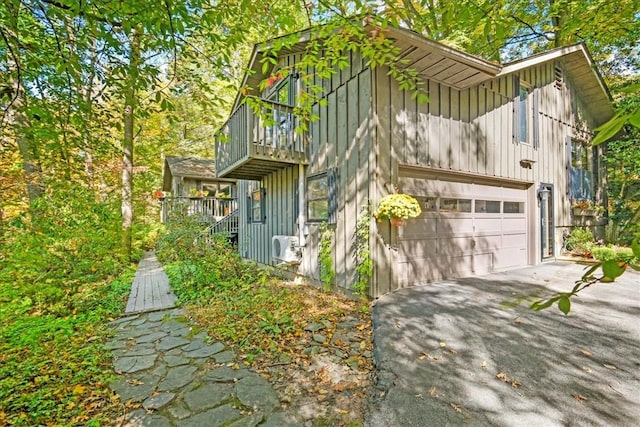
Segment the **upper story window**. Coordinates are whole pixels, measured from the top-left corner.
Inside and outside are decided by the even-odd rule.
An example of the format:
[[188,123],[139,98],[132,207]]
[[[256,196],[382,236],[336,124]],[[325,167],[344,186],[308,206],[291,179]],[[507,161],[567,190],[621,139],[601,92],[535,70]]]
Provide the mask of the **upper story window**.
[[572,200],[584,199],[593,200],[594,196],[594,190],[596,185],[597,171],[595,167],[597,161],[597,157],[594,152],[594,148],[582,141],[572,139],[570,142],[570,195]]
[[515,86],[517,97],[514,101],[514,128],[515,140],[520,143],[529,144],[531,143],[531,139],[530,132],[532,125],[531,121],[533,116],[532,109],[533,100],[532,99],[532,86],[518,77],[515,77]]
[[293,74],[289,74],[278,81],[267,93],[267,99],[271,101],[286,105],[293,106],[295,101],[295,92],[293,89],[292,78]]

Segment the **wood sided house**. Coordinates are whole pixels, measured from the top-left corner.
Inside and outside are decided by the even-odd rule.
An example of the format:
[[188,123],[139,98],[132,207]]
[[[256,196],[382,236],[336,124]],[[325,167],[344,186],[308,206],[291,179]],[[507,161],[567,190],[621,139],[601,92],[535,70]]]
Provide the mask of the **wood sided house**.
[[[589,147],[592,129],[614,116],[609,94],[584,45],[567,46],[503,65],[486,61],[427,39],[407,29],[387,28],[385,37],[393,39],[408,67],[416,69],[428,90],[429,103],[418,103],[389,76],[386,67],[370,68],[357,51],[349,54],[349,66],[316,83],[324,87],[323,102],[313,105],[313,114],[318,117],[303,135],[293,132],[298,120],[292,112],[303,83],[295,71],[311,33],[302,31],[298,44],[280,50],[275,66],[263,71],[264,46],[255,47],[243,85],[258,88],[259,82],[282,69],[295,70],[264,91],[239,94],[230,117],[216,141],[216,169],[218,178],[237,179],[238,211],[238,248],[242,256],[269,266],[285,261],[298,275],[319,279],[318,245],[320,224],[328,221],[334,231],[332,252],[336,286],[349,289],[357,280],[354,238],[356,223],[368,205],[374,210],[381,197],[398,190],[419,199],[423,213],[400,227],[371,220],[369,246],[374,269],[368,292],[373,298],[402,287],[439,279],[467,276],[540,263],[558,256],[566,230],[576,225],[601,226],[605,221],[589,212],[578,212],[571,208],[579,198],[604,204],[603,147]],[[261,97],[272,112],[272,120],[266,121],[242,102],[245,96]]]
[[191,157],[166,156],[163,165],[162,188],[164,195],[160,198],[161,222],[165,223],[185,216],[190,216],[201,222],[213,225],[216,230],[228,232],[233,239],[237,232],[237,216],[232,216],[237,210],[236,180],[216,176],[214,160]]

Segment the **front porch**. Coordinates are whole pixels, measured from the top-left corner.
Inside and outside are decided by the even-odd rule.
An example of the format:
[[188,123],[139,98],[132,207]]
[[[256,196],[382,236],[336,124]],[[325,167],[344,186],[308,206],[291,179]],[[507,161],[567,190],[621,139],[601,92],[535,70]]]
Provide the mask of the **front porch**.
[[167,197],[160,200],[161,206],[161,223],[168,223],[181,220],[186,217],[202,223],[208,223],[213,224],[218,223],[237,211],[238,207],[237,198],[205,197]]

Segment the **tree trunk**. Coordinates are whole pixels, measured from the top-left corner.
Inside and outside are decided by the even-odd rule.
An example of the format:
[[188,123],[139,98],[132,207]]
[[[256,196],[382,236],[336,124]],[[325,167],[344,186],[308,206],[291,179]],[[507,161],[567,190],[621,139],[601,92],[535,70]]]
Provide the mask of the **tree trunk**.
[[[21,76],[23,71],[20,65],[19,50],[15,44],[7,47],[7,90],[10,100],[6,113],[4,127],[14,130],[15,140],[22,158],[23,170],[25,177],[27,194],[32,216],[35,212],[35,200],[43,194],[43,188],[41,182],[42,169],[39,160],[37,145],[30,130],[30,121],[27,115],[27,100]],[[17,22],[20,4],[15,1],[8,4],[10,18],[8,24],[9,40],[17,40]]]
[[140,58],[140,32],[136,27],[130,36],[129,68],[128,73],[128,80],[125,88],[123,121],[124,127],[123,152],[122,191],[122,238],[123,250],[127,259],[131,259],[132,251],[132,227],[134,214],[133,199],[133,166],[134,136],[134,122],[138,79]]

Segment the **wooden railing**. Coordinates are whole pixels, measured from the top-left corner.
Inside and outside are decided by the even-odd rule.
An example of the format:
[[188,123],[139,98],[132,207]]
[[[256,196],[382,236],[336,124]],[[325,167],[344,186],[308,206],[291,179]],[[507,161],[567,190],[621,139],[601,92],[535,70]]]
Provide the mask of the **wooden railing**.
[[227,173],[244,164],[248,159],[270,160],[280,163],[302,163],[306,161],[305,149],[302,136],[295,132],[298,123],[292,107],[267,100],[260,100],[261,110],[260,114],[255,114],[246,102],[237,107],[216,137],[216,170],[219,176],[223,176]]
[[238,209],[237,199],[233,198],[199,197],[168,197],[161,200],[161,222],[165,223],[180,220],[186,217],[190,217],[200,222],[216,223],[226,217]]

